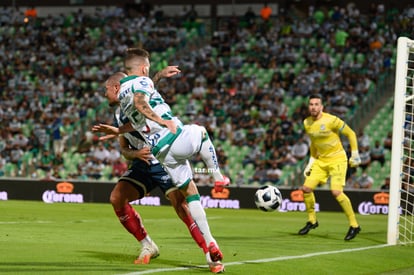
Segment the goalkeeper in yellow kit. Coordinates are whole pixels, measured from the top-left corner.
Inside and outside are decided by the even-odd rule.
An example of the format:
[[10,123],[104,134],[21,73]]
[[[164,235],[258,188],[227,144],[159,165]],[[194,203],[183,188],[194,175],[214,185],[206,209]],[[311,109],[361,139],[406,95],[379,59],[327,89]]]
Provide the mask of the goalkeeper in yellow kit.
[[332,194],[341,206],[349,222],[350,227],[345,237],[347,241],[352,239],[359,233],[361,229],[357,221],[349,198],[343,191],[343,187],[345,186],[348,163],[348,159],[340,139],[340,134],[344,135],[348,138],[352,153],[349,159],[349,166],[354,167],[359,165],[361,161],[359,156],[357,138],[355,132],[341,119],[333,115],[323,112],[323,106],[322,97],[319,93],[309,96],[309,108],[310,116],[304,120],[304,128],[309,137],[311,142],[310,149],[310,158],[304,172],[305,176],[305,181],[302,187],[304,194],[304,200],[308,215],[308,221],[304,227],[299,231],[299,235],[304,235],[319,225],[316,218],[314,189],[321,183],[325,183],[330,176],[330,187]]

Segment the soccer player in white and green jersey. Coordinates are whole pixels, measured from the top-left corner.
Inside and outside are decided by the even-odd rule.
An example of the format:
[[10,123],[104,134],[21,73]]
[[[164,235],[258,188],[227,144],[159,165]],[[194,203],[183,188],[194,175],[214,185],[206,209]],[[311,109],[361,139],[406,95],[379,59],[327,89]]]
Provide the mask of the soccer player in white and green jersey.
[[[184,126],[177,117],[172,116],[170,107],[166,104],[161,96],[154,87],[153,81],[148,77],[150,68],[149,55],[147,51],[137,48],[130,49],[124,61],[125,69],[128,76],[121,80],[121,86],[118,97],[122,111],[127,115],[134,129],[140,133],[149,143],[156,158],[163,164],[164,168],[171,177],[174,183],[184,195],[188,204],[190,213],[200,229],[210,251],[205,255],[210,268],[213,273],[219,273],[224,271],[224,266],[221,262],[223,255],[211,233],[205,212],[201,204],[200,197],[197,187],[193,180],[192,169],[188,160],[194,155],[199,153],[215,180],[215,185],[228,185],[228,179],[221,174],[215,149],[204,127],[193,124]],[[133,129],[126,127],[114,128],[107,125],[100,125],[100,130],[108,134],[121,134]]]
[[309,108],[310,116],[304,120],[304,128],[311,141],[309,162],[304,171],[305,181],[302,187],[304,194],[304,199],[308,215],[308,221],[305,226],[299,232],[300,235],[305,235],[312,229],[318,228],[318,222],[316,218],[314,189],[321,183],[325,183],[330,176],[330,187],[332,194],[340,205],[349,221],[350,227],[345,237],[347,241],[352,239],[359,233],[361,229],[357,221],[349,197],[342,191],[345,185],[348,162],[347,156],[340,139],[340,134],[344,135],[348,138],[352,153],[348,163],[352,167],[358,166],[361,162],[359,156],[357,138],[354,131],[341,119],[333,115],[323,112],[323,106],[322,97],[319,93],[309,96]]

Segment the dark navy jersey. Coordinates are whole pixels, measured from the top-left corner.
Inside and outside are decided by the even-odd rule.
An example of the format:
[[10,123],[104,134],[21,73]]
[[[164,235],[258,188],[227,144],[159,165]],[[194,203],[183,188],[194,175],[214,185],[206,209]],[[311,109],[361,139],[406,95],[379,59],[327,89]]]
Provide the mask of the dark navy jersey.
[[[128,170],[121,176],[119,180],[128,181],[139,191],[141,198],[158,186],[166,195],[170,190],[175,189],[170,177],[159,162],[154,158],[149,166],[145,161],[138,159],[133,160]],[[138,150],[142,149],[143,147],[147,145],[142,137],[138,132],[135,131],[123,134],[123,135],[128,141],[131,148]],[[113,126],[119,127],[129,122],[128,118],[118,108],[115,112]]]

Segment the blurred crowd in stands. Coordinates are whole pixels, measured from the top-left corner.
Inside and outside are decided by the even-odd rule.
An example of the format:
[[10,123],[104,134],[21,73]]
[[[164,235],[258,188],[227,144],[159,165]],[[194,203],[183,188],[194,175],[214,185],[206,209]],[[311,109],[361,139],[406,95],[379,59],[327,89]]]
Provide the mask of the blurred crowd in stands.
[[[102,142],[88,130],[97,122],[112,123],[112,110],[107,106],[103,91],[103,83],[110,74],[122,69],[122,57],[128,47],[142,46],[151,52],[154,72],[167,64],[179,65],[182,72],[179,76],[161,81],[157,88],[185,121],[204,124],[214,140],[224,172],[238,185],[253,183],[263,184],[267,182],[280,184],[285,167],[300,165],[308,153],[308,141],[302,130],[302,121],[307,115],[306,97],[313,92],[325,95],[326,110],[346,120],[377,80],[378,76],[392,69],[397,37],[402,35],[413,36],[414,19],[412,10],[385,9],[379,4],[367,14],[362,14],[352,5],[325,9],[314,7],[306,13],[293,9],[265,20],[250,9],[245,16],[220,19],[210,37],[208,19],[199,20],[192,10],[192,17],[167,17],[160,13],[125,15],[123,9],[97,10],[95,14],[84,14],[81,9],[68,15],[54,14],[41,19],[22,10],[5,7],[0,9],[0,119],[1,123],[0,164],[1,175],[37,178],[62,178],[92,180],[114,180],[127,169],[127,162],[120,156],[116,139]],[[384,150],[390,149],[384,140],[375,141],[375,146],[364,138],[363,130],[360,135],[361,158],[370,158],[359,168],[365,170],[373,160],[384,164]],[[199,184],[209,184],[209,175],[196,174]],[[242,173],[249,168],[251,173],[247,176]],[[193,163],[196,167],[200,160],[194,159]],[[368,182],[359,186],[373,186]],[[229,148],[240,148],[237,153]]]

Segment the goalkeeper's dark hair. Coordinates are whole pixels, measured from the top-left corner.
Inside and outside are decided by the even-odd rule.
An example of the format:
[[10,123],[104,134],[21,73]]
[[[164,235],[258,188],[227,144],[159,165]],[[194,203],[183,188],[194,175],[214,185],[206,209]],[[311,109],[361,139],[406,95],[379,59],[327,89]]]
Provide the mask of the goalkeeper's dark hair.
[[314,99],[320,99],[323,103],[323,96],[319,93],[313,93],[315,94],[311,94],[309,97],[309,100]]

